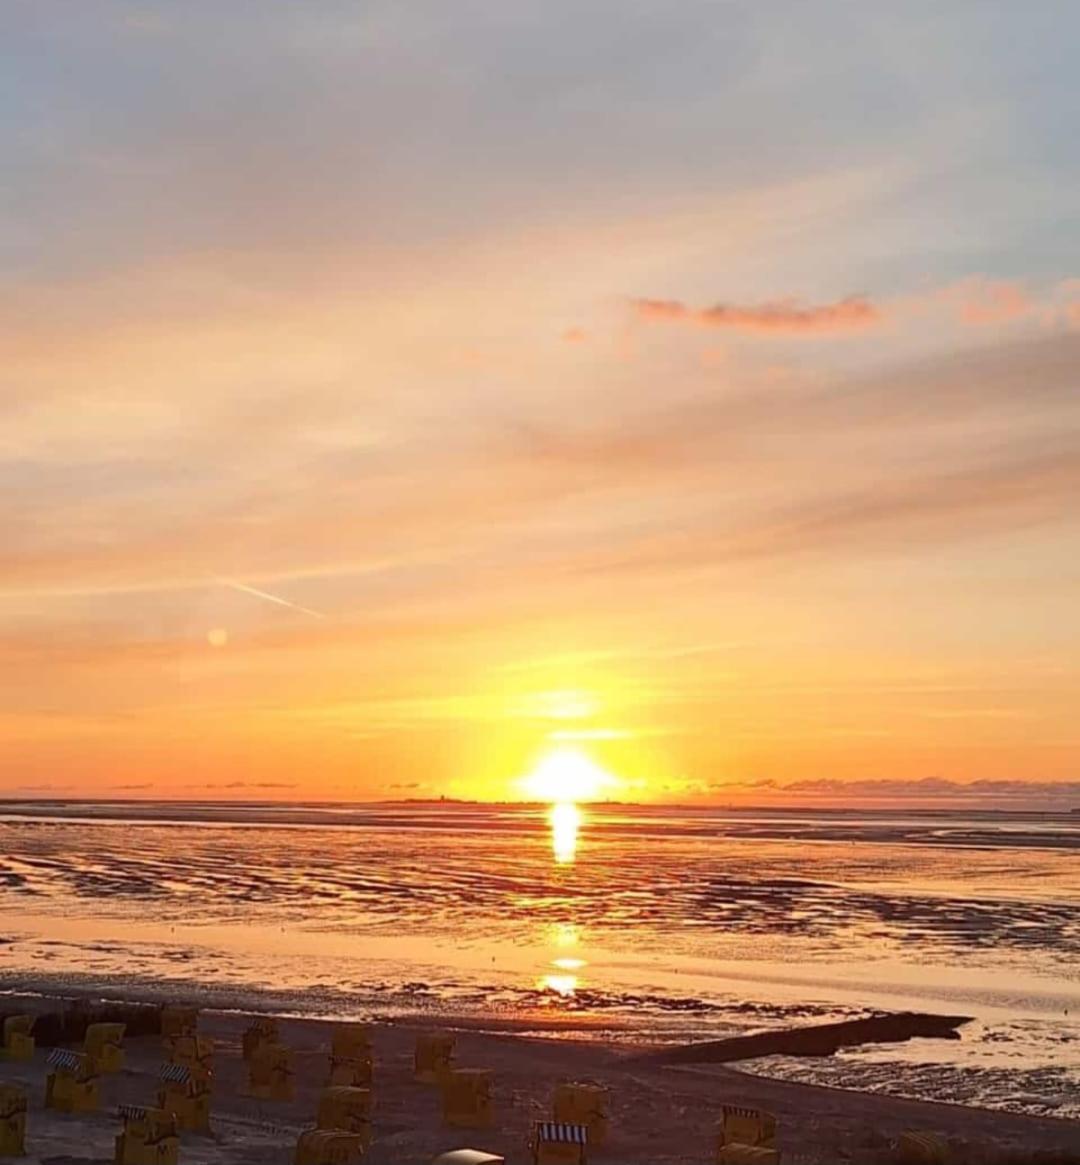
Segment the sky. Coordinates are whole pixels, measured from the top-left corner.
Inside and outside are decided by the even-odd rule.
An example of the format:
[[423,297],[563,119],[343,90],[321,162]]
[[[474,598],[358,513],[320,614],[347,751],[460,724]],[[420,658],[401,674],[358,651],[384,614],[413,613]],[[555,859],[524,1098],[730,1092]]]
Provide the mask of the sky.
[[1080,197],[1078,6],[1070,1],[914,0],[892,5],[816,0],[458,0],[291,3],[280,0],[4,0],[0,94],[0,796],[310,799],[521,796],[521,778],[557,757],[612,774],[604,795],[650,800],[916,803],[928,797],[1026,806],[1080,804]]

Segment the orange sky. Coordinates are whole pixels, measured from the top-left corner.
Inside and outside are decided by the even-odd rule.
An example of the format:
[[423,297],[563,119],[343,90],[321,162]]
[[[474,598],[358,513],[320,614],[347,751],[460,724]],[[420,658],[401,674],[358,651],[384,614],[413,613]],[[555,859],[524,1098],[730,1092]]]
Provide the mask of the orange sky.
[[77,12],[46,0],[11,16],[14,100],[0,122],[12,210],[0,222],[0,345],[5,371],[0,437],[0,795],[295,798],[521,795],[519,780],[553,747],[576,747],[620,778],[610,795],[672,800],[901,799],[926,796],[930,777],[1013,803],[1080,796],[1079,436],[1080,278],[1062,239],[1076,236],[1076,150],[1058,124],[1078,94],[1060,30],[1030,14],[900,9],[809,20],[801,6],[643,5],[629,17],[586,3],[572,34],[546,5],[470,6],[452,18],[437,5],[305,6],[101,3]]

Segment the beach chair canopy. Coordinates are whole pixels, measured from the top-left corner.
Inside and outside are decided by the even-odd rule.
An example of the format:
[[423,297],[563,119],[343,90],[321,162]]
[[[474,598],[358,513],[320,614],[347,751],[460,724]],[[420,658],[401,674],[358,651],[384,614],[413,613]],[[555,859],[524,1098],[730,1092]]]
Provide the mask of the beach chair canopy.
[[548,1121],[536,1123],[535,1130],[535,1138],[538,1143],[558,1143],[582,1145],[587,1145],[588,1131],[586,1126]]
[[47,1059],[48,1067],[70,1071],[77,1071],[84,1062],[83,1055],[67,1049],[55,1048],[49,1054]]

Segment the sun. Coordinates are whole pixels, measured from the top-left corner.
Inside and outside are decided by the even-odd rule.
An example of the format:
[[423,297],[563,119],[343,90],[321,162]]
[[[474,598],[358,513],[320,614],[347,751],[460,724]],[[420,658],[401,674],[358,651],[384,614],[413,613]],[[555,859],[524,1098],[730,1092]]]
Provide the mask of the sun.
[[559,804],[595,800],[606,791],[618,786],[618,780],[580,749],[571,747],[558,747],[546,752],[534,768],[521,782],[522,792],[531,799]]

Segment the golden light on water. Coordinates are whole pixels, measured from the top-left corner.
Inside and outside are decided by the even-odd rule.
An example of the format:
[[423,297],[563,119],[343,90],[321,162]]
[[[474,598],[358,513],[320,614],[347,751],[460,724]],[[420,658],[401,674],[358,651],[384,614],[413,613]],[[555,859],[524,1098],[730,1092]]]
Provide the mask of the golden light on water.
[[592,800],[619,783],[615,777],[600,766],[578,747],[560,746],[548,751],[521,783],[522,793],[533,799],[552,802],[548,817],[551,828],[553,853],[557,864],[568,864],[574,862],[583,815],[578,802]]
[[570,974],[550,974],[545,976],[540,980],[539,987],[543,990],[551,991],[561,996],[568,998],[574,995],[577,987],[577,976]]
[[561,802],[552,806],[549,816],[551,826],[553,855],[558,864],[570,864],[575,860],[579,830],[582,816],[579,807],[571,802]]

